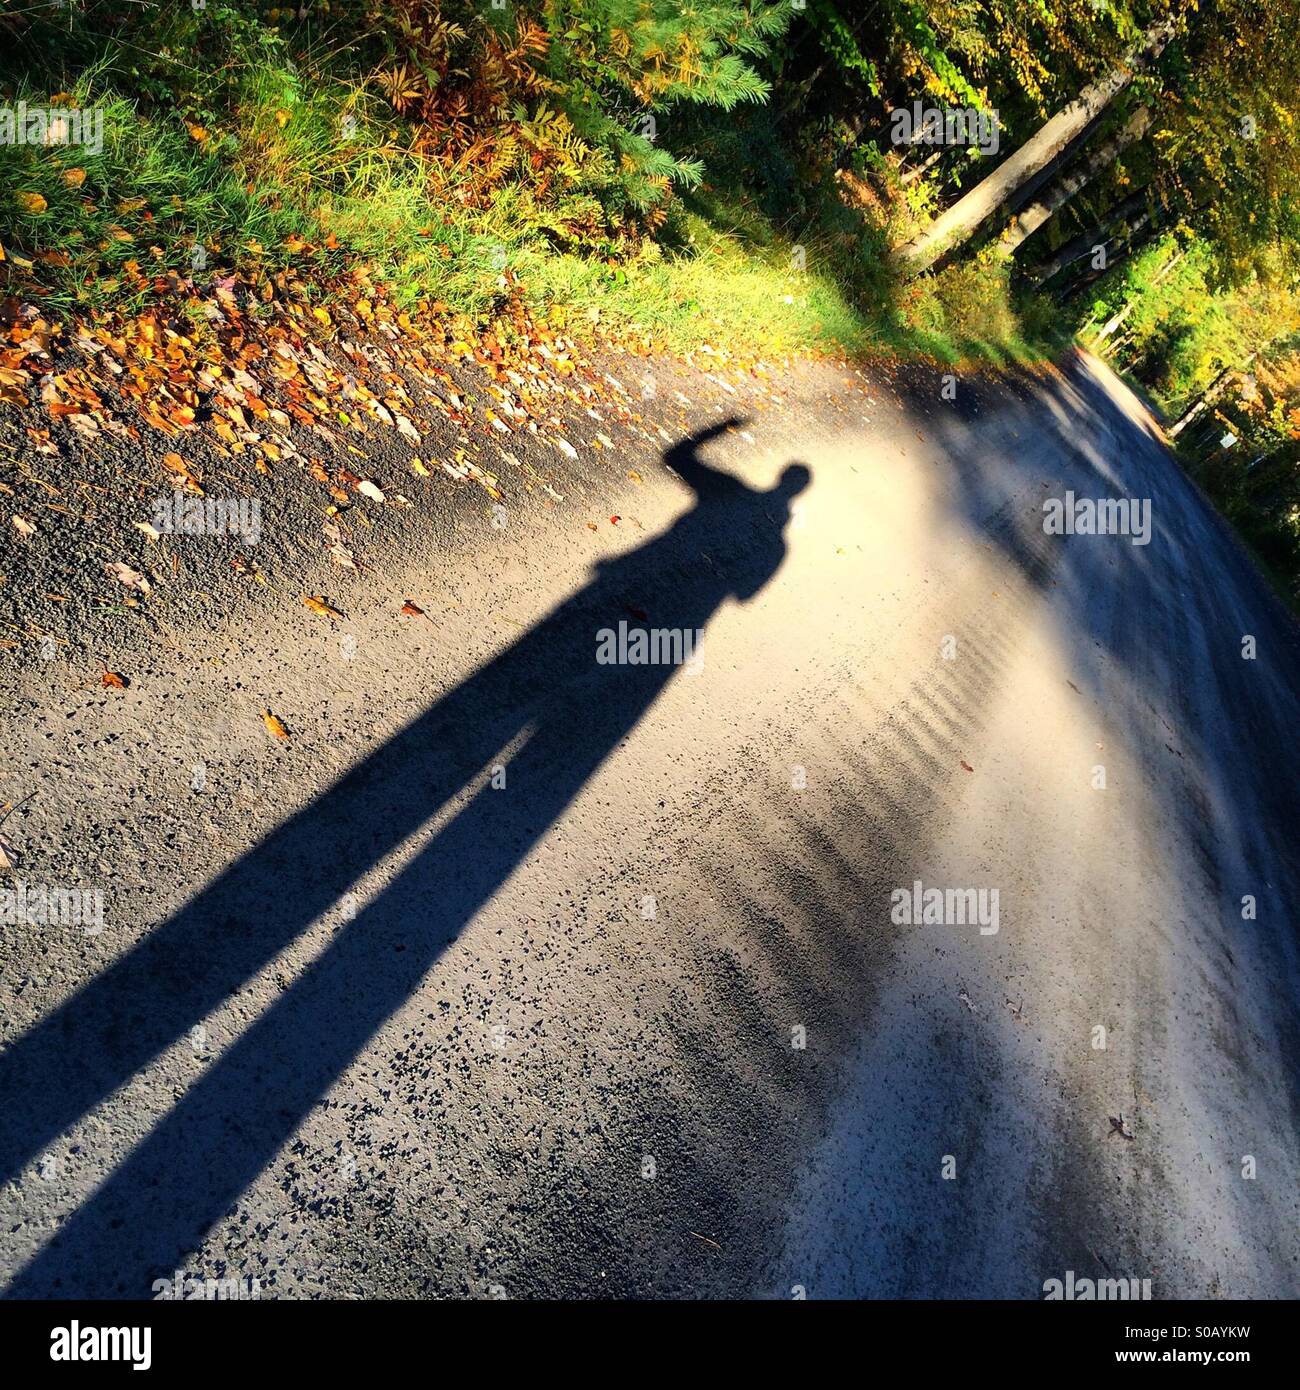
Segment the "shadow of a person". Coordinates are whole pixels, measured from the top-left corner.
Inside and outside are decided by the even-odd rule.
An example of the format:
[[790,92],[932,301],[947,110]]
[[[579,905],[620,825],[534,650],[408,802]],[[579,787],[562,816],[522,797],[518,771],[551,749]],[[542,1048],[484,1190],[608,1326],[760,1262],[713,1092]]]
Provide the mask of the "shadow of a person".
[[3,1176],[9,1176],[225,999],[458,793],[465,796],[509,744],[524,742],[508,759],[506,787],[483,784],[378,896],[339,929],[328,947],[225,1053],[8,1286],[7,1296],[141,1297],[200,1243],[389,1016],[408,999],[441,952],[502,885],[647,710],[678,668],[675,663],[603,664],[596,659],[602,630],[618,627],[634,604],[650,612],[631,626],[700,634],[725,600],[752,598],[784,560],[791,500],[811,479],[804,465],[789,465],[774,488],[760,492],[700,461],[699,447],[739,422],[727,420],[672,447],[664,459],[695,492],[695,506],[647,544],[598,566],[592,580],[239,860],[147,938],[0,1056]]

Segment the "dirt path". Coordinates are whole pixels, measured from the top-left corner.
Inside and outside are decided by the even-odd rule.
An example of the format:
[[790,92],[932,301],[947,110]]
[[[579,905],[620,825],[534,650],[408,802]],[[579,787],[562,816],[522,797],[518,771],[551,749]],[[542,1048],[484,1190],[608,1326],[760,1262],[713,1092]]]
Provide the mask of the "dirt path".
[[[1038,1297],[1053,1276],[1151,1278],[1156,1297],[1298,1293],[1296,857],[1297,632],[1155,440],[1141,407],[1095,363],[997,388],[915,372],[894,382],[816,365],[764,383],[656,366],[655,397],[641,401],[632,360],[613,368],[636,411],[564,403],[550,429],[506,442],[499,509],[484,488],[410,476],[410,447],[368,448],[386,499],[346,513],[341,541],[362,570],[334,564],[292,490],[268,497],[256,559],[266,584],[229,566],[228,541],[176,535],[160,541],[163,577],[141,606],[110,612],[78,589],[92,635],[41,662],[26,641],[6,652],[5,799],[25,802],[3,825],[24,882],[101,890],[104,928],[31,924],[4,928],[0,1263],[12,1294],[143,1296],[162,1278],[255,1280],[261,1297],[935,1294]],[[1042,502],[1066,493],[1150,499],[1150,539],[1044,534]],[[915,884],[998,891],[996,929],[892,921],[892,894]],[[702,636],[685,665],[601,664],[600,633],[620,626]],[[10,621],[21,628],[23,595],[72,587],[65,557],[39,532],[9,565]],[[131,464],[117,441],[85,464],[88,483]],[[109,502],[123,536],[145,491]],[[303,594],[323,597],[342,617],[309,612]]]

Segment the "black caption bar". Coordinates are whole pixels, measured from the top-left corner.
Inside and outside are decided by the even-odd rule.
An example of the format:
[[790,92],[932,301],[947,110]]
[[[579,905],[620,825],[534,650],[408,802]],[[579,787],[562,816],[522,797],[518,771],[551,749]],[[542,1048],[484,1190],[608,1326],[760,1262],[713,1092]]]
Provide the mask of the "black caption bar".
[[[821,1310],[791,1306],[778,1324],[771,1303],[600,1307],[603,1333],[622,1315],[660,1330],[693,1326],[709,1345],[734,1348],[735,1325],[759,1315],[749,1345],[773,1334],[785,1347],[800,1347],[815,1328],[820,1351],[838,1331],[860,1353],[869,1344],[872,1357],[902,1358],[917,1369],[1033,1373],[1039,1382],[1089,1369],[1125,1370],[1146,1365],[1280,1368],[1293,1362],[1295,1303],[1203,1302],[1178,1303],[857,1302],[824,1304]],[[489,1299],[470,1306],[449,1303],[236,1301],[0,1303],[0,1365],[9,1384],[26,1371],[53,1385],[67,1374],[98,1375],[115,1372],[172,1377],[328,1371],[334,1377],[373,1371],[403,1347],[438,1345],[428,1339],[444,1333],[466,1352],[479,1332],[526,1331],[540,1311],[548,1321],[538,1334],[553,1339],[562,1305],[520,1303],[506,1306]],[[534,1362],[540,1344],[528,1340],[481,1346],[498,1372],[505,1346],[517,1346],[523,1363]]]

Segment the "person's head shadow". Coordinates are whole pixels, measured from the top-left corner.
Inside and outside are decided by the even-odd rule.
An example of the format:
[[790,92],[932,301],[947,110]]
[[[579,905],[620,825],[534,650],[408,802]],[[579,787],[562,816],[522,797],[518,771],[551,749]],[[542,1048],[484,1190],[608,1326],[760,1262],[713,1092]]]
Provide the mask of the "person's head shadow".
[[[703,632],[723,602],[750,598],[773,578],[785,557],[790,504],[812,478],[804,464],[789,465],[772,488],[758,490],[702,461],[699,448],[742,423],[729,419],[667,450],[665,461],[695,493],[694,504],[659,535],[599,566],[589,582],[254,847],[188,903],[0,1054],[0,1181],[18,1177],[26,1164],[228,999],[456,797],[463,804],[376,896],[340,925],[324,951],[217,1059],[5,1290],[8,1296],[146,1296],[153,1278],[170,1274],[244,1191],[387,1019],[409,999],[444,949],[493,896],[642,718],[682,664],[680,634]],[[619,625],[648,639],[613,644],[624,659],[601,661],[602,635]],[[504,787],[481,777],[511,746]],[[636,660],[633,651],[647,649],[662,659]]]

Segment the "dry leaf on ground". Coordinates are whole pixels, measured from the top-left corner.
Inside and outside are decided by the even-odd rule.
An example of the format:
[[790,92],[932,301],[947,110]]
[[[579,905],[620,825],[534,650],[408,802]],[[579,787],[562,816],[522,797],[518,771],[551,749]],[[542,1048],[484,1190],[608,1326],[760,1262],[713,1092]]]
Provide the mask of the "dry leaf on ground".
[[145,575],[121,561],[104,563],[104,572],[116,578],[126,587],[136,590],[146,596],[151,592],[151,585]]
[[261,717],[268,731],[278,739],[287,741],[289,737],[288,731],[280,719],[269,710],[264,710]]
[[328,603],[323,597],[309,595],[303,597],[303,603],[312,611],[321,616],[332,618],[343,618],[344,614]]

